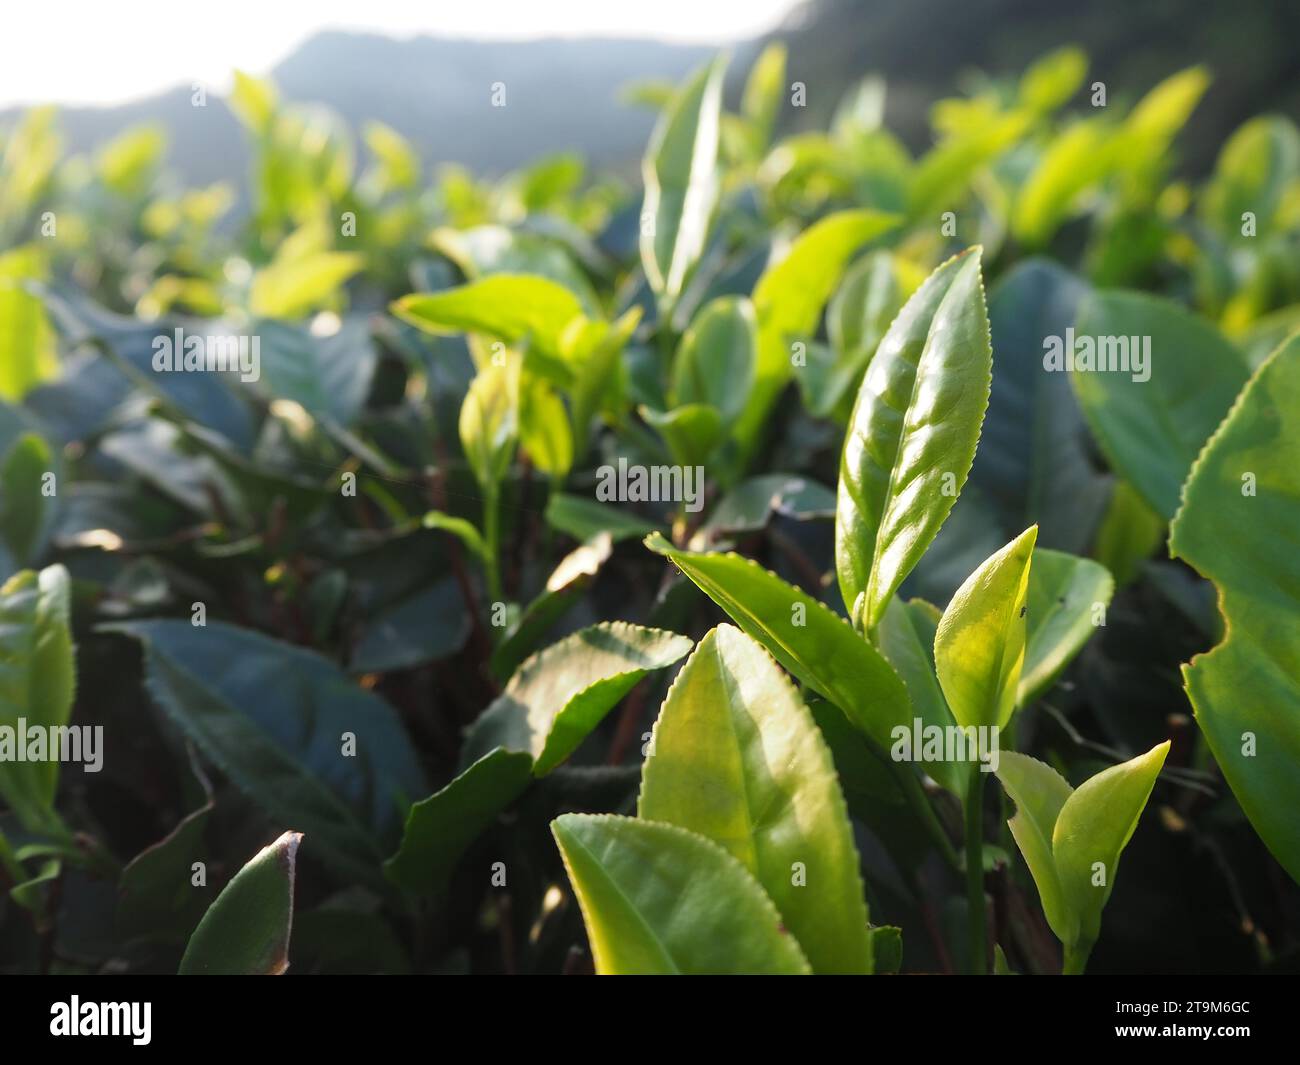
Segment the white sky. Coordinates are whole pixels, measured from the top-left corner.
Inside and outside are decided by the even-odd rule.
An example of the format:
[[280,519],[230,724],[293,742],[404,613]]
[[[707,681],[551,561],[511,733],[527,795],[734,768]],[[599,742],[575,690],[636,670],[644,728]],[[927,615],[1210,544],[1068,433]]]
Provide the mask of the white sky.
[[547,36],[601,36],[646,37],[685,42],[719,43],[752,37],[775,26],[796,0],[297,0],[222,0],[218,3],[189,0],[79,0],[13,0],[6,7],[0,41],[0,107],[21,103],[45,102],[113,104],[179,84],[201,83],[218,92],[227,88],[232,67],[263,74],[304,39],[321,29],[355,29],[402,37],[424,34],[448,37],[523,39]]

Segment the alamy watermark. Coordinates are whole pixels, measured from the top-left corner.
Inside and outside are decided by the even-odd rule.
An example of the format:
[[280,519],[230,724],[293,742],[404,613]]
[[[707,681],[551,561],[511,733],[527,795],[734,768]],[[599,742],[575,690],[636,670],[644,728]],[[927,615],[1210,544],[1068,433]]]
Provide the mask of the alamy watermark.
[[979,762],[981,773],[996,772],[1000,764],[1000,727],[995,725],[968,726],[925,724],[919,716],[909,725],[897,725],[891,731],[892,745],[890,749],[890,757],[896,762],[941,763]]
[[59,762],[81,763],[84,772],[95,773],[101,771],[103,759],[103,726],[48,726],[28,723],[26,718],[19,717],[15,725],[0,725],[0,762],[36,763]]
[[1147,382],[1151,373],[1151,336],[1076,336],[1074,328],[1068,327],[1064,336],[1050,335],[1044,338],[1043,369],[1049,372],[1111,372],[1130,373],[1134,382]]
[[171,335],[159,334],[152,341],[152,367],[155,372],[208,372],[239,373],[242,382],[257,382],[260,378],[260,336],[225,334],[211,335],[187,334],[178,326]]
[[620,457],[616,466],[606,464],[597,468],[596,500],[603,502],[681,502],[687,512],[698,513],[704,506],[704,470],[702,466],[650,465],[628,464],[626,458]]
[[99,1036],[130,1037],[134,1045],[148,1045],[151,1040],[151,1002],[107,1002],[81,1001],[79,995],[71,995],[69,1001],[56,1001],[50,1007],[51,1017],[49,1031],[52,1036]]

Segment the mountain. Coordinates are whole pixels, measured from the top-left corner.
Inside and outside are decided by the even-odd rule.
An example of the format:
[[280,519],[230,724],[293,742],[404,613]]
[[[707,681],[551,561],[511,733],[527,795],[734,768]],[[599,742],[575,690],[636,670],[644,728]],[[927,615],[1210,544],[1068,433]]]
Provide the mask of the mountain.
[[[789,47],[789,79],[806,84],[806,110],[785,109],[786,127],[822,124],[846,88],[867,72],[883,73],[888,85],[886,121],[916,151],[929,144],[928,109],[936,98],[951,93],[976,70],[1012,76],[1043,53],[1067,43],[1082,45],[1093,60],[1088,81],[1104,80],[1114,100],[1132,99],[1172,72],[1198,62],[1207,65],[1215,79],[1180,146],[1188,171],[1202,174],[1213,162],[1212,152],[1240,122],[1265,110],[1300,115],[1300,2],[1290,0],[1198,0],[1192,11],[1186,0],[945,0],[806,0],[766,39],[782,39]],[[633,172],[654,121],[651,112],[621,102],[620,88],[644,78],[677,81],[712,55],[713,48],[641,40],[583,39],[495,42],[419,37],[402,40],[371,34],[330,31],[312,36],[270,72],[285,98],[328,105],[357,129],[369,118],[384,122],[406,135],[429,163],[459,162],[478,172],[497,174],[552,151],[573,150],[600,166]],[[244,179],[249,167],[243,131],[220,98],[210,94],[206,108],[192,107],[190,87],[181,87],[121,106],[64,108],[63,125],[71,148],[86,151],[135,123],[156,121],[170,134],[170,163],[186,183]],[[764,40],[735,47],[727,94],[734,103],[749,64]],[[492,85],[505,85],[506,107],[491,107]],[[16,117],[13,110],[0,113],[0,129]]]
[[[329,31],[311,37],[269,72],[285,99],[324,104],[338,113],[357,131],[366,120],[381,120],[409,138],[429,162],[459,162],[478,172],[499,173],[553,151],[577,151],[596,165],[626,166],[640,156],[654,120],[650,111],[621,102],[620,89],[641,78],[679,80],[714,53],[712,48],[641,40],[561,39],[520,42],[493,42],[417,37],[401,40],[378,35]],[[242,129],[222,98],[210,93],[205,107],[192,106],[190,86],[180,87],[115,107],[62,107],[61,124],[70,149],[87,152],[133,124],[157,122],[169,134],[169,161],[185,184],[242,179],[248,170],[248,152]],[[492,107],[492,86],[500,81],[505,87],[505,107]],[[18,111],[0,111],[0,128],[10,125]]]

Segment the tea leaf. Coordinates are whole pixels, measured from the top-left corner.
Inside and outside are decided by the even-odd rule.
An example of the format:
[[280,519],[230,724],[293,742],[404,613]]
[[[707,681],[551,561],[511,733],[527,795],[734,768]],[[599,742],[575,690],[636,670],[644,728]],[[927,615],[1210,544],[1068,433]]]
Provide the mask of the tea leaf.
[[754,288],[753,301],[758,325],[758,344],[754,387],[735,433],[745,447],[752,448],[779,393],[794,373],[790,343],[807,339],[815,332],[819,319],[847,264],[861,246],[898,226],[899,217],[870,210],[841,211],[821,219],[799,235],[783,258],[767,268]]
[[1170,550],[1215,584],[1226,629],[1224,641],[1183,667],[1184,682],[1199,724],[1228,783],[1261,837],[1292,878],[1300,882],[1300,778],[1294,769],[1300,760],[1300,665],[1296,630],[1300,607],[1300,559],[1294,547],[1300,497],[1295,474],[1300,468],[1300,338],[1291,338],[1263,364],[1205,448],[1184,487],[1183,504],[1171,527]]
[[1101,912],[1113,888],[1121,852],[1130,840],[1170,748],[1167,740],[1145,754],[1105,770],[1086,781],[1064,801],[1052,832],[1053,853],[1064,899],[1078,925],[1078,940],[1089,945],[1100,933]]
[[398,318],[435,335],[452,335],[465,332],[485,334],[511,345],[527,340],[544,354],[558,358],[561,337],[566,327],[583,313],[578,297],[561,284],[540,276],[516,274],[493,274],[461,286],[436,293],[418,293],[406,296],[391,305],[391,310]]
[[1072,942],[1077,933],[1078,919],[1069,906],[1061,884],[1052,847],[1053,832],[1061,810],[1073,790],[1060,774],[1043,762],[1016,752],[1001,751],[996,774],[1016,808],[1015,816],[1007,823],[1033,877],[1048,924],[1061,942]]
[[1029,705],[1046,692],[1069,663],[1082,649],[1105,618],[1104,612],[1114,591],[1114,582],[1107,570],[1096,562],[1067,554],[1036,547],[1033,553],[1026,603],[1027,632],[1024,659],[1016,700],[1017,707]]
[[[147,690],[157,705],[240,790],[262,806],[274,819],[303,826],[322,855],[360,879],[375,882],[385,849],[395,845],[406,803],[428,791],[424,776],[394,711],[377,696],[354,685],[335,665],[317,654],[215,620],[200,628],[179,620],[141,620],[103,626],[101,631],[124,633],[143,644]],[[352,736],[353,755],[342,756],[348,734]]]
[[620,817],[565,814],[552,822],[552,830],[583,913],[598,974],[808,974],[809,966],[794,938],[780,928],[779,914],[760,886],[735,858],[707,839],[677,827]]
[[757,329],[753,306],[748,300],[732,297],[721,297],[708,304],[697,313],[679,344],[674,363],[670,398],[673,405],[706,404],[718,410],[724,425],[733,422],[743,411],[752,384],[757,342]]
[[542,777],[570,755],[619,700],[648,672],[670,666],[690,651],[692,640],[674,633],[617,622],[588,627],[531,656],[519,668],[500,697],[480,715],[466,736],[461,765],[468,765],[496,747],[529,753],[534,760],[533,774]]
[[[15,730],[21,717],[33,726],[50,729],[68,725],[76,686],[76,670],[70,624],[70,578],[64,566],[56,565],[40,571],[22,570],[0,586],[0,725]],[[60,762],[53,758],[38,760],[6,758],[0,761],[0,793],[25,827],[34,831],[50,826],[58,781]]]
[[1171,519],[1178,506],[1180,489],[1205,440],[1214,431],[1248,378],[1243,356],[1208,323],[1165,299],[1132,292],[1099,293],[1084,304],[1077,329],[1076,346],[1086,337],[1096,343],[1098,360],[1103,357],[1103,342],[1115,348],[1104,356],[1122,367],[1122,351],[1128,349],[1128,370],[1076,370],[1070,375],[1083,411],[1107,459],[1164,519]]
[[253,857],[230,881],[205,914],[190,939],[180,965],[180,975],[281,975],[288,969],[288,947],[292,924],[297,850],[303,834],[288,832]]
[[676,825],[713,840],[739,860],[764,888],[817,973],[870,973],[871,949],[859,862],[845,805],[828,749],[813,719],[784,674],[758,644],[733,627],[722,625],[704,636],[686,662],[661,706],[645,764],[638,808],[639,818]]
[[532,760],[527,753],[494,748],[465,769],[441,790],[411,806],[399,849],[384,865],[385,872],[392,881],[420,895],[436,895],[443,891],[462,853],[528,785]]
[[980,272],[979,249],[965,252],[940,266],[908,301],[881,342],[863,380],[851,419],[841,459],[836,528],[836,564],[843,601],[855,626],[869,632],[875,628],[902,580],[912,570],[943,524],[971,467],[989,394],[991,354]]
[[698,71],[673,100],[659,120],[648,146],[642,169],[645,188],[640,246],[641,260],[649,283],[666,307],[673,307],[680,296],[689,276],[704,250],[718,191],[716,167],[725,58],[719,57]]
[[1014,712],[1025,653],[1027,630],[1026,612],[1031,559],[1038,527],[1033,526],[983,563],[956,592],[938,624],[934,645],[937,676],[955,720],[963,727],[1005,726]]
[[911,711],[905,686],[881,654],[825,605],[751,561],[734,554],[702,554],[676,550],[661,536],[654,534],[646,539],[646,546],[669,559],[732,618],[741,629],[764,646],[794,676],[839,707],[852,722],[883,749],[889,748],[893,726],[910,723]]

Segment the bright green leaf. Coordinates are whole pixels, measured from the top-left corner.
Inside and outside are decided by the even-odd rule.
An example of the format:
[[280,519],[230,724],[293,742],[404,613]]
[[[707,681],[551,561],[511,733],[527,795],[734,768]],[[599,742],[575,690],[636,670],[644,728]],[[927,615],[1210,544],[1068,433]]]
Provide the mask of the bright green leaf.
[[870,973],[870,943],[858,855],[831,756],[812,717],[787,678],[758,643],[726,624],[705,635],[687,660],[662,705],[644,768],[637,816],[686,828],[721,845],[757,878],[817,973]]
[[955,593],[937,627],[934,643],[936,672],[954,719],[963,727],[1006,726],[1014,712],[1026,649],[1027,623],[1026,617],[1030,567],[1038,527],[1033,526],[984,562]]
[[753,299],[758,328],[758,350],[754,388],[735,433],[747,448],[753,447],[780,392],[794,372],[791,343],[805,341],[815,332],[823,310],[853,255],[865,244],[898,225],[898,216],[867,210],[837,212],[820,220],[801,233],[781,259],[768,267],[754,288]]
[[653,134],[642,165],[645,193],[642,215],[641,258],[648,281],[665,305],[672,308],[681,294],[689,276],[704,251],[718,190],[716,168],[725,57],[718,57],[694,75],[661,116]]
[[519,378],[518,363],[504,365],[490,363],[482,368],[475,377],[461,407],[458,425],[461,444],[472,471],[481,487],[493,492],[504,475],[512,455],[518,432],[518,400]]
[[364,257],[356,252],[319,251],[310,254],[283,259],[278,257],[255,274],[250,291],[249,306],[252,314],[260,317],[293,319],[298,318],[326,303],[345,282],[364,266]]
[[1100,930],[1101,912],[1113,888],[1121,852],[1131,838],[1170,748],[1167,740],[1145,754],[1105,770],[1086,781],[1067,798],[1061,808],[1052,833],[1053,853],[1065,903],[1078,923],[1078,941],[1085,945],[1094,942]]
[[31,245],[10,250],[0,255],[0,350],[0,400],[19,400],[34,386],[57,375],[58,365],[55,337],[40,298],[25,289],[24,283],[43,280],[45,275],[44,257],[36,247]]
[[696,314],[679,345],[673,367],[670,401],[676,406],[691,404],[706,404],[717,409],[726,425],[732,423],[743,411],[752,384],[757,343],[757,325],[752,304],[746,299],[735,297],[721,297],[708,304]]
[[435,293],[418,293],[406,296],[391,305],[392,312],[400,319],[435,335],[454,335],[462,333],[480,333],[512,345],[525,340],[545,355],[558,357],[561,337],[566,327],[582,313],[582,306],[576,295],[563,285],[544,277],[518,274],[492,274],[465,285]]
[[519,404],[519,443],[537,469],[550,477],[563,478],[568,472],[574,460],[574,442],[568,413],[558,392],[539,376],[525,375],[520,381]]
[[834,704],[883,751],[890,745],[892,728],[911,721],[911,709],[904,685],[885,659],[841,618],[823,604],[750,560],[734,554],[702,554],[675,550],[662,536],[655,534],[646,539],[646,547],[668,558],[735,621],[742,630],[763,645],[794,676]]
[[552,829],[579,902],[599,974],[799,974],[811,971],[794,938],[781,930],[779,913],[754,879],[737,860],[713,842],[674,826],[619,817],[566,814],[552,822]]
[[978,248],[951,259],[936,270],[907,303],[882,340],[862,382],[846,437],[841,461],[836,528],[836,560],[841,593],[854,625],[868,631],[875,628],[902,580],[912,570],[944,522],[971,468],[989,395],[991,355]]
[[999,755],[999,764],[996,774],[1017,809],[1015,815],[1008,823],[1013,836],[1033,876],[1048,925],[1063,943],[1072,942],[1077,932],[1077,918],[1069,907],[1062,888],[1052,848],[1052,837],[1061,809],[1073,790],[1060,774],[1045,763],[1016,752],[1002,751]]
[[[75,691],[76,671],[70,624],[70,578],[65,568],[56,564],[37,573],[27,569],[16,574],[0,587],[0,726],[17,731],[19,718],[34,726],[49,730],[68,725]],[[34,831],[50,825],[61,763],[51,758],[21,761],[12,750],[0,759],[0,793],[25,826]]]

